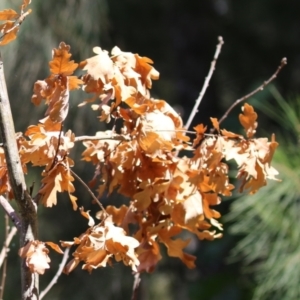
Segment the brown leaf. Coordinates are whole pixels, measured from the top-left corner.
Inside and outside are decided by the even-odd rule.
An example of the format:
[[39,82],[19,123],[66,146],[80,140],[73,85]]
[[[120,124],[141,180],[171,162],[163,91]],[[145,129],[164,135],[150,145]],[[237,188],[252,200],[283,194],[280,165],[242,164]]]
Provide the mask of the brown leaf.
[[14,20],[18,19],[19,15],[17,12],[12,9],[6,9],[1,11],[0,12],[0,21],[13,20]]
[[185,241],[179,238],[175,240],[174,240],[170,238],[180,233],[181,229],[177,227],[172,227],[169,229],[161,229],[159,232],[159,236],[162,241],[166,246],[168,250],[168,255],[172,257],[177,257],[181,259],[185,265],[189,268],[195,268],[195,263],[196,257],[192,255],[185,253],[184,253],[182,249],[186,247],[189,243],[191,241],[187,240]]
[[242,108],[243,113],[239,115],[239,119],[241,124],[244,128],[246,132],[248,138],[252,138],[256,132],[257,124],[256,119],[257,121],[257,115],[252,106],[246,103],[245,104]]
[[20,257],[25,258],[27,267],[29,268],[32,273],[37,273],[41,275],[44,274],[45,270],[46,269],[50,268],[49,261],[50,263],[50,259],[48,255],[49,251],[45,246],[45,243],[36,240],[27,243],[26,246],[22,247],[19,251],[19,253]]
[[219,127],[219,123],[217,118],[213,118],[211,117],[210,119],[212,123],[214,128],[219,132],[220,131]]
[[61,254],[63,254],[63,252],[59,246],[59,245],[56,244],[52,242],[45,242],[45,244],[46,244],[52,248],[52,249]]
[[94,47],[93,50],[97,55],[93,57],[86,60],[86,64],[83,69],[87,71],[89,75],[91,75],[93,79],[99,79],[104,83],[108,82],[108,80],[112,79],[114,75],[114,70],[113,63],[109,56],[107,51],[103,50],[99,47]]
[[64,42],[61,42],[58,49],[54,48],[52,53],[53,59],[49,63],[50,70],[52,74],[65,76],[69,76],[73,74],[73,72],[77,69],[78,65],[77,63],[74,63],[74,60],[70,61],[70,57],[73,55],[69,53],[70,49],[70,46],[65,44]]
[[19,26],[15,26],[14,28],[15,22],[13,21],[7,21],[7,22],[1,25],[0,26],[0,33],[2,37],[2,38],[0,41],[0,45],[5,45],[16,39],[17,35],[16,35],[19,29]]

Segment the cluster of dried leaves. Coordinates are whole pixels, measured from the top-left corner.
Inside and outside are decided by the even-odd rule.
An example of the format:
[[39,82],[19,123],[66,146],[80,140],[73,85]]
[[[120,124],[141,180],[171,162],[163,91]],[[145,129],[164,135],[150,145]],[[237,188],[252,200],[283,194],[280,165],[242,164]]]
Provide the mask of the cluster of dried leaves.
[[11,9],[7,9],[0,11],[0,22],[4,22],[0,25],[0,46],[5,45],[16,39],[17,35],[17,33],[21,24],[26,17],[27,15],[31,13],[31,9],[24,11],[31,2],[31,0],[23,0],[20,9],[20,13],[17,13],[15,10]]
[[[93,164],[96,172],[89,185],[97,190],[99,200],[106,192],[108,196],[114,191],[128,198],[128,204],[118,208],[110,204],[95,215],[99,220],[97,224],[83,208],[80,209],[82,215],[90,221],[88,230],[72,242],[62,242],[63,247],[77,246],[73,258],[64,270],[68,274],[81,262],[88,271],[111,264],[112,260],[122,261],[136,272],[152,272],[161,258],[160,244],[166,245],[168,256],[179,257],[188,268],[195,267],[195,257],[184,252],[184,248],[189,244],[189,240],[183,240],[179,235],[186,230],[201,239],[213,240],[222,236],[222,226],[219,222],[220,214],[213,207],[221,202],[221,196],[230,196],[234,187],[229,181],[228,173],[229,169],[227,162],[233,160],[237,163],[238,171],[237,177],[241,180],[240,191],[256,192],[265,185],[268,179],[275,179],[277,172],[271,165],[272,156],[277,146],[274,135],[270,141],[266,138],[254,138],[257,125],[257,115],[249,104],[245,104],[239,117],[241,124],[246,131],[244,136],[219,128],[218,119],[210,118],[217,134],[209,134],[204,124],[196,125],[194,139],[187,136],[180,115],[165,101],[151,98],[149,90],[152,85],[152,80],[158,79],[159,73],[152,67],[152,61],[148,58],[122,51],[115,46],[110,54],[98,47],[94,48],[95,55],[78,64],[71,60],[70,47],[62,42],[58,48],[53,50],[53,58],[49,64],[51,75],[44,80],[35,82],[32,102],[37,106],[44,100],[48,107],[45,116],[37,125],[29,126],[25,134],[17,137],[22,164],[25,173],[27,163],[44,167],[42,185],[36,198],[47,207],[57,204],[57,192],[68,192],[74,209],[77,209],[77,199],[74,195],[73,177],[70,168],[74,166],[74,162],[69,156],[75,143],[83,140],[84,150],[82,159]],[[81,104],[93,103],[92,108],[99,111],[99,121],[122,120],[122,127],[118,132],[114,130],[95,133],[94,137],[76,137],[71,131],[63,132],[61,126],[68,114],[70,90],[82,89],[92,96]],[[26,257],[27,263],[32,271],[42,273],[49,265],[48,251],[44,243],[35,240],[19,251],[21,256]],[[11,193],[3,151],[0,147],[0,193]],[[73,72],[79,67],[86,73],[79,79]],[[182,157],[177,154],[182,150],[188,151],[191,155]],[[58,247],[48,243],[51,247],[60,252]]]

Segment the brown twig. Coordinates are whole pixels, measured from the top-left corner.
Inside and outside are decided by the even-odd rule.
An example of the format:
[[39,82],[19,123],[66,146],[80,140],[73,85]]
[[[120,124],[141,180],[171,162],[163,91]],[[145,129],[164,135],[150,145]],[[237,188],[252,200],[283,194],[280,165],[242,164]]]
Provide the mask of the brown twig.
[[105,137],[101,136],[102,137],[94,136],[81,136],[75,137],[75,142],[89,141],[94,140],[109,140],[124,141],[129,140],[125,137],[121,135],[116,135],[109,137],[110,136]]
[[66,248],[64,252],[62,260],[57,271],[57,272],[48,285],[40,294],[40,295],[39,299],[41,300],[50,290],[53,286],[53,285],[57,283],[58,279],[62,273],[68,259],[69,255],[70,248]]
[[[263,82],[260,86],[248,94],[237,100],[232,104],[219,121],[219,125],[226,119],[231,111],[239,104],[244,101],[248,99],[257,93],[261,91],[276,78],[279,73],[282,69],[287,63],[287,58],[282,58],[281,62],[274,74],[267,80]],[[212,132],[216,131],[215,130],[214,127],[211,131]]]
[[7,199],[3,196],[0,196],[0,205],[8,216],[9,216],[12,221],[18,230],[21,230],[21,221],[19,217],[12,206],[10,204]]
[[63,123],[61,123],[61,126],[58,137],[58,142],[55,155],[51,165],[48,171],[51,171],[54,167],[57,162],[57,157],[59,150],[60,144],[60,140],[63,128]]
[[133,285],[132,294],[131,300],[137,300],[138,298],[138,294],[139,286],[141,281],[140,274],[139,272],[138,272],[134,274],[134,281]]
[[100,207],[103,212],[107,215],[108,215],[108,214],[105,209],[104,207],[88,186],[75,172],[70,169],[69,169],[72,175],[84,186],[93,199]]
[[224,43],[223,39],[221,36],[217,38],[219,42],[216,48],[216,49],[213,60],[210,67],[209,72],[206,78],[205,79],[202,89],[196,101],[192,111],[189,117],[187,122],[184,127],[188,130],[195,116],[198,111],[198,108],[207,89],[209,85],[209,83],[215,69],[216,63],[219,55],[221,51],[222,46]]

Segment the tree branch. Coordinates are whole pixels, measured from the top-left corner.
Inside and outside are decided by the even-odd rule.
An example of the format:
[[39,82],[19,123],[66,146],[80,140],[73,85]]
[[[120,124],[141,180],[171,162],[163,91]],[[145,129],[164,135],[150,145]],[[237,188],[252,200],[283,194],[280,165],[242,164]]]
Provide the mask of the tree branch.
[[[24,246],[30,241],[37,240],[37,211],[36,206],[26,188],[25,180],[16,142],[14,124],[7,91],[2,59],[0,54],[0,134],[2,139],[5,156],[7,164],[8,174],[13,193],[20,212],[21,225],[20,236],[20,247]],[[22,295],[22,299],[27,299],[38,300],[38,274],[34,273],[32,274],[26,264],[25,258],[21,260]]]
[[[287,63],[287,59],[286,58],[282,58],[281,62],[274,74],[266,81],[265,81],[257,88],[248,94],[237,100],[232,104],[219,121],[219,125],[226,119],[231,111],[239,104],[244,101],[248,99],[257,93],[261,91],[269,84],[274,80],[275,80],[277,76],[282,69]],[[211,131],[214,132],[214,129]]]
[[105,209],[101,202],[99,200],[94,194],[90,188],[88,186],[75,172],[70,169],[69,169],[72,175],[84,186],[93,199],[100,207],[103,212],[107,215],[108,215],[108,214]]
[[55,275],[48,285],[40,294],[40,300],[48,293],[53,286],[53,285],[57,283],[58,279],[62,273],[68,259],[69,255],[70,248],[66,248],[64,252],[63,257],[56,274]]
[[[0,267],[1,267],[6,256],[8,251],[8,248],[12,240],[12,239],[17,232],[17,229],[14,225],[10,230],[8,234],[3,247],[0,254]],[[2,299],[1,297],[0,299]]]
[[19,231],[21,230],[21,221],[19,217],[12,206],[10,204],[6,198],[1,195],[0,196],[0,204],[3,209],[8,216],[9,216],[11,220]]
[[205,79],[204,84],[200,93],[198,97],[191,113],[187,122],[184,127],[188,130],[195,116],[198,111],[198,108],[207,89],[209,85],[209,83],[215,69],[216,63],[219,55],[221,51],[222,46],[224,43],[223,39],[221,36],[217,38],[219,42],[216,48],[216,49],[213,60],[210,67],[209,72],[206,78]]
[[4,293],[5,283],[6,279],[7,265],[7,254],[9,250],[7,243],[8,234],[9,230],[9,219],[8,215],[6,215],[4,216],[5,220],[5,241],[2,249],[5,254],[4,255],[2,273],[2,275],[0,289],[0,299],[3,299]]
[[101,136],[81,136],[75,137],[75,142],[87,141],[96,140],[117,140],[124,141],[129,140],[125,137],[121,135],[114,135],[110,137],[109,136],[105,137]]

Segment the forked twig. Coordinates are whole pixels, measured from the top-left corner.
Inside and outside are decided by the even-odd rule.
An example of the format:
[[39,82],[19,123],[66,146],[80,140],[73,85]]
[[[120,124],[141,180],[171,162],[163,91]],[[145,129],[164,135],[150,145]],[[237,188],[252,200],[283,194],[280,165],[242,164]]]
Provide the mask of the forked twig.
[[219,42],[216,48],[216,49],[213,60],[210,67],[209,72],[206,78],[205,79],[202,89],[197,99],[196,100],[195,104],[191,113],[189,116],[188,120],[184,127],[188,130],[195,116],[198,111],[198,108],[207,89],[209,85],[209,83],[215,69],[216,63],[219,55],[221,51],[222,46],[224,43],[223,39],[220,35],[218,38],[218,40]]
[[57,283],[58,279],[62,273],[68,259],[69,255],[70,248],[66,248],[64,252],[62,260],[57,271],[57,272],[48,285],[40,294],[39,299],[41,300],[50,290],[53,286],[53,285]]
[[[231,111],[239,104],[244,101],[248,99],[257,93],[261,91],[269,84],[274,80],[275,80],[277,76],[282,69],[287,63],[287,58],[282,58],[281,62],[274,74],[267,80],[263,82],[260,86],[248,94],[237,100],[232,104],[219,121],[219,125],[226,119]],[[211,132],[214,132],[215,129],[213,128]]]
[[95,195],[85,182],[73,171],[70,169],[69,169],[72,175],[84,186],[93,199],[100,207],[103,212],[107,215],[108,215],[103,205],[102,204]]

